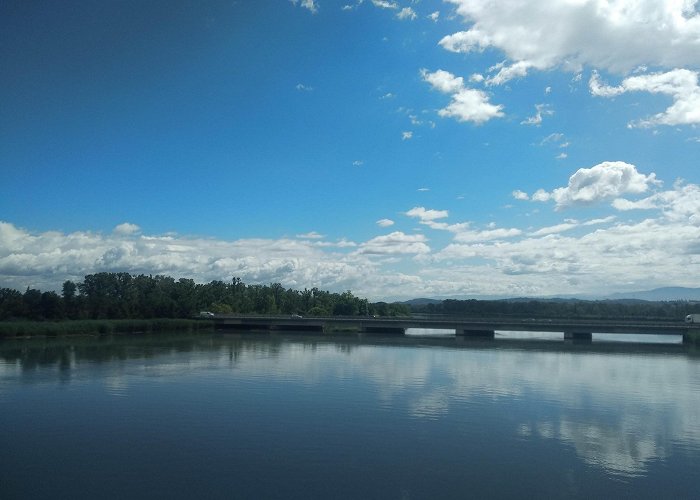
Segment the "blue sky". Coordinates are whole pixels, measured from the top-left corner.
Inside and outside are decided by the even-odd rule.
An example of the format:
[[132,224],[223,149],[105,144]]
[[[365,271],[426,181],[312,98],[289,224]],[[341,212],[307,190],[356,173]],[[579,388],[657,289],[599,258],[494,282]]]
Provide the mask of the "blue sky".
[[700,268],[700,194],[697,159],[700,148],[700,12],[696,1],[616,0],[497,0],[401,1],[264,0],[258,1],[164,1],[2,2],[0,16],[0,287],[60,289],[61,282],[104,270],[191,277],[201,282],[238,277],[249,283],[279,282],[288,287],[346,290],[375,299],[425,296],[598,294],[671,285],[696,287]]

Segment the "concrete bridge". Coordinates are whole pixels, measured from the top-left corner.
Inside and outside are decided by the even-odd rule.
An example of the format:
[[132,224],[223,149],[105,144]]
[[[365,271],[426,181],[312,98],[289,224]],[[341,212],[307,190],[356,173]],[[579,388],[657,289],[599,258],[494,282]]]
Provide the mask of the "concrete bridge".
[[471,337],[494,337],[496,331],[562,332],[565,339],[590,340],[593,333],[636,334],[681,335],[685,341],[697,339],[700,332],[697,325],[681,322],[655,322],[640,320],[628,320],[624,321],[606,320],[527,319],[509,318],[437,318],[415,317],[385,318],[363,317],[303,317],[295,315],[287,316],[266,316],[214,315],[213,319],[218,329],[245,330],[251,331],[260,330],[312,331],[321,332],[349,330],[367,333],[397,334],[402,336],[408,328],[416,328],[454,330],[455,334]]

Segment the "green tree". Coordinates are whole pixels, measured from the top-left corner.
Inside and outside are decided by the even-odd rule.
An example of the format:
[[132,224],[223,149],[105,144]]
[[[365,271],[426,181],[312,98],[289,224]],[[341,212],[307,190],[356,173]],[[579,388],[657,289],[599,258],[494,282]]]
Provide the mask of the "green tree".
[[4,320],[24,317],[24,305],[22,293],[17,290],[6,288],[0,288],[0,320]]
[[76,297],[77,285],[73,282],[67,279],[62,286],[62,294],[64,311],[66,316],[70,319],[77,319],[79,316],[79,309],[80,307],[78,298]]
[[55,292],[51,291],[52,292],[43,292],[41,295],[41,300],[42,318],[49,320],[59,320],[64,318],[64,306],[62,298]]
[[23,296],[24,311],[24,315],[27,319],[34,320],[39,320],[43,319],[42,294],[40,290],[27,288]]

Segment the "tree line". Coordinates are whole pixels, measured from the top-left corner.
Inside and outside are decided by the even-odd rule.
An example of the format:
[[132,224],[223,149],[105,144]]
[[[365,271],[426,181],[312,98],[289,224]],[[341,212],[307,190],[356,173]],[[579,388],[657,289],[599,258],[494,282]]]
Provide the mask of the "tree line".
[[443,302],[412,305],[412,313],[466,317],[498,317],[502,316],[520,318],[546,319],[550,318],[583,319],[641,319],[665,321],[683,320],[687,314],[700,312],[700,303],[688,301],[664,301],[654,302],[638,300],[530,300],[526,299],[514,300],[456,300],[450,299]]
[[64,281],[60,293],[29,288],[23,293],[14,289],[0,287],[0,320],[21,319],[39,321],[45,320],[54,321],[69,319],[123,319],[190,318],[203,311],[219,313],[262,314],[296,314],[314,316],[394,316],[410,314],[410,308],[406,305],[381,302],[369,303],[367,299],[358,298],[349,291],[341,293],[333,293],[316,288],[300,290],[288,289],[278,283],[245,285],[238,277],[229,282],[215,281],[205,284],[199,284],[190,279],[182,278],[178,279],[160,275],[132,275],[128,273],[105,273],[88,274],[80,282]]
[[297,314],[305,316],[403,316],[413,314],[441,315],[455,317],[570,318],[593,319],[622,319],[679,320],[690,314],[700,312],[700,306],[697,302],[680,301],[658,302],[639,301],[541,300],[446,300],[422,304],[411,304],[376,302],[354,296],[351,291],[333,293],[316,288],[300,290],[288,289],[278,283],[246,285],[237,277],[228,282],[218,281],[201,284],[185,278],[178,279],[160,275],[133,275],[125,273],[100,273],[87,275],[79,282],[65,281],[60,293],[29,288],[23,293],[11,288],[0,288],[0,320],[59,321],[69,319],[126,319],[191,318],[201,311],[234,314]]

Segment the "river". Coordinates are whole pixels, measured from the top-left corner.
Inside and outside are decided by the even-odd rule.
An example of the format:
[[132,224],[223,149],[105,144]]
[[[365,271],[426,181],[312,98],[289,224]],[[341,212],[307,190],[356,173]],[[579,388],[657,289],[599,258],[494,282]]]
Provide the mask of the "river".
[[494,340],[414,336],[400,337],[206,333],[194,335],[120,336],[95,338],[8,340],[0,342],[0,499],[60,498],[376,498],[387,499],[484,498],[699,498],[700,486],[700,352],[680,344],[641,344],[617,342],[575,343],[549,339],[498,338]]

